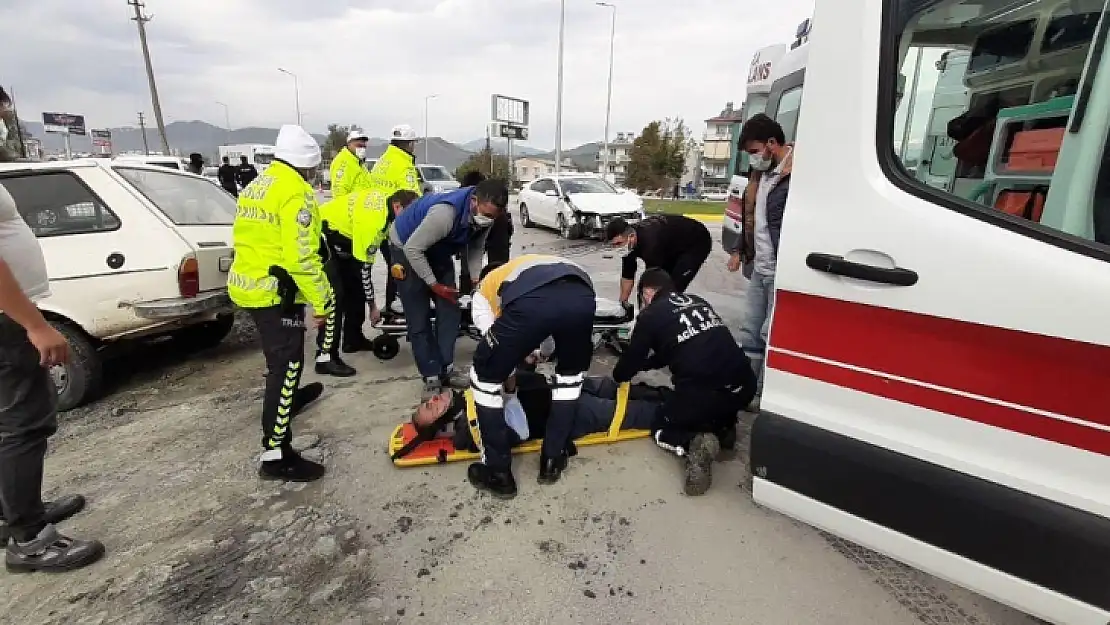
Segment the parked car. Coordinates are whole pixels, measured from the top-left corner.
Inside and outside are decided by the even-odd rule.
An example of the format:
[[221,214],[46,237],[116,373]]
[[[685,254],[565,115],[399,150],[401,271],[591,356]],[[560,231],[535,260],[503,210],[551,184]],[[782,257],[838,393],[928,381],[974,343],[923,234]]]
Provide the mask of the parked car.
[[232,259],[231,228],[236,209],[235,199],[205,177],[157,166],[120,160],[90,159],[42,163],[12,163],[0,165],[0,183],[11,193],[20,212],[38,238],[47,262],[52,295],[37,303],[51,323],[65,336],[73,353],[69,363],[52,369],[62,410],[70,409],[97,396],[105,365],[117,348],[132,340],[168,336],[196,349],[216,345],[228,334],[234,321],[225,283]]
[[416,166],[421,181],[422,189],[422,193],[440,193],[460,188],[460,184],[451,174],[446,168],[438,165],[423,164]]
[[523,188],[519,193],[518,204],[521,224],[525,227],[542,226],[557,228],[563,238],[601,237],[607,225],[613,218],[622,217],[631,222],[637,221],[644,218],[643,202],[638,195],[620,191],[598,176],[589,174],[560,174],[540,178]]
[[140,155],[126,154],[114,157],[112,160],[117,163],[124,164],[141,164],[152,165],[182,171],[188,171],[188,162],[180,157],[160,155]]
[[708,188],[703,190],[701,196],[703,200],[716,202],[721,201],[726,201],[729,196],[729,190],[726,188]]

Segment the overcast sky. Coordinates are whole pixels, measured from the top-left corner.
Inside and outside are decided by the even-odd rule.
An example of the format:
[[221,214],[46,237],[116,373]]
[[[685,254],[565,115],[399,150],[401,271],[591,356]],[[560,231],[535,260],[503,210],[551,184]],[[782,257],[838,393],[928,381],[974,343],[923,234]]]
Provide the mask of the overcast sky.
[[[295,121],[293,79],[276,71],[279,65],[299,75],[304,126],[318,133],[330,122],[361,124],[371,135],[384,136],[393,124],[408,123],[422,133],[424,95],[439,94],[430,106],[430,134],[461,142],[484,136],[492,92],[524,98],[532,102],[532,145],[549,149],[554,143],[559,0],[147,0],[149,42],[166,122],[199,119],[224,126],[224,112],[216,100],[229,104],[232,127],[278,125]],[[790,41],[799,22],[811,14],[813,0],[778,0],[772,4],[747,0],[612,0],[618,7],[612,129],[638,131],[651,119],[682,115],[697,131],[730,100],[741,103],[751,55],[763,45]],[[135,126],[138,110],[152,115],[135,25],[126,0],[3,0],[0,4],[1,83],[13,86],[21,116],[41,120],[41,111],[85,114],[89,127]],[[589,0],[567,0],[563,140],[565,148],[600,139],[604,128],[610,11]]]

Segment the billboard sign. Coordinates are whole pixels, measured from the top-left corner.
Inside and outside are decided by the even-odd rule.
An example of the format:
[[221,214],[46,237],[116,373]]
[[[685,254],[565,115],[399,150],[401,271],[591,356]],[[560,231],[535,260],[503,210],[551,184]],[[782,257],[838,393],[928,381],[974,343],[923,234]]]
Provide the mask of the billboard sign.
[[44,111],[43,116],[44,132],[51,133],[70,134],[83,136],[87,134],[84,116],[64,113],[45,113]]
[[100,129],[91,129],[89,133],[92,139],[92,145],[97,148],[98,148],[101,154],[110,154],[112,151],[112,147],[111,134],[110,130]]
[[491,117],[492,121],[507,124],[514,126],[527,127],[529,124],[529,101],[494,94],[492,97],[491,110]]

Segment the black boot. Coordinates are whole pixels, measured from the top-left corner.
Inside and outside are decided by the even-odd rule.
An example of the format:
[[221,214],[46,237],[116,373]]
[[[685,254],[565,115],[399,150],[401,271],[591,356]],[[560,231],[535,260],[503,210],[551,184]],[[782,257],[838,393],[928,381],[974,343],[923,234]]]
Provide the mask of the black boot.
[[541,455],[540,462],[540,469],[538,477],[538,482],[542,484],[552,484],[556,482],[560,479],[562,472],[568,467],[568,458],[565,452],[556,457],[546,457]]
[[372,351],[373,347],[373,342],[362,334],[343,341],[342,351],[345,353],[355,353],[363,351]]
[[355,369],[346,364],[337,354],[333,354],[328,361],[317,361],[315,364],[315,372],[320,375],[328,375],[336,377],[349,377],[353,376],[357,373]]
[[495,471],[480,462],[472,464],[468,467],[468,479],[475,488],[488,491],[495,497],[502,499],[513,499],[517,493],[517,485],[511,471]]
[[697,434],[691,443],[686,459],[684,491],[686,495],[696,496],[705,494],[711,486],[712,480],[712,464],[720,452],[720,444],[716,436],[712,434]]
[[320,397],[324,388],[322,383],[318,382],[313,382],[298,388],[294,396],[291,410],[294,417],[310,404]]
[[[61,496],[55,500],[44,503],[44,511],[43,522],[53,525],[65,521],[83,510],[86,504],[85,498],[78,494]],[[0,547],[6,545],[10,536],[4,519],[0,517]]]
[[717,434],[721,449],[731,451],[735,450],[737,442],[737,425],[734,423],[723,429]]
[[59,534],[53,525],[48,524],[37,536],[28,542],[9,541],[7,545],[5,563],[7,570],[14,573],[44,572],[55,573],[70,571],[89,565],[101,558],[105,550],[103,544],[97,541],[85,541],[68,538]]
[[278,480],[290,482],[313,482],[323,477],[326,473],[326,469],[323,465],[303,458],[290,447],[282,450],[282,459],[262,462],[258,475],[265,480]]

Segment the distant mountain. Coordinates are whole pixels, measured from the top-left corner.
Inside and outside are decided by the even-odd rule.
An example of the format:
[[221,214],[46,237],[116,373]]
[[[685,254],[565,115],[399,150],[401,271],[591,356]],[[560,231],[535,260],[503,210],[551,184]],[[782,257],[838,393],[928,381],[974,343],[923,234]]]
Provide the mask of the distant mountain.
[[[513,149],[514,156],[528,156],[543,153],[543,150],[514,142]],[[480,138],[461,144],[459,147],[472,152],[478,152],[484,149],[486,145],[486,138]],[[495,154],[507,154],[508,143],[506,139],[494,138],[491,141],[491,146]]]
[[[584,171],[597,171],[598,165],[596,158],[602,144],[601,142],[592,142],[572,148],[563,150],[561,155],[563,159],[570,158],[575,166]],[[554,150],[535,154],[534,157],[543,159],[554,160],[555,156]]]
[[[176,121],[166,125],[167,139],[171,148],[185,155],[197,151],[215,162],[219,145],[252,143],[265,144],[274,144],[278,129],[251,127],[232,130],[229,134],[225,129],[200,121]],[[441,165],[452,171],[470,156],[471,152],[441,138],[433,137],[429,139],[428,161]],[[136,127],[110,128],[114,153],[144,151],[143,133]],[[64,139],[60,134],[45,133],[41,123],[24,121],[24,125],[33,137],[42,141],[45,150],[49,153],[59,153],[64,151]],[[76,153],[93,153],[90,136],[70,136],[71,152]],[[156,127],[147,127],[145,133],[150,152],[162,152],[161,142]],[[387,140],[379,138],[371,138],[368,148],[368,157],[377,158],[384,152]],[[416,156],[419,162],[424,162],[423,140],[417,142]],[[326,135],[314,134],[314,138],[322,145],[326,139]]]

